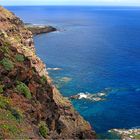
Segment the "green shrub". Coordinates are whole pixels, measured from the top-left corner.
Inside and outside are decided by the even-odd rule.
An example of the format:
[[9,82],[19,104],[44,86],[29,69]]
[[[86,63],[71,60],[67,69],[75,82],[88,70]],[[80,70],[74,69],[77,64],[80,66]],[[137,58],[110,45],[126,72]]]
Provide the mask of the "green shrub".
[[4,42],[3,46],[4,45],[6,47],[7,47],[11,46],[10,42]]
[[9,104],[9,100],[6,98],[2,96],[0,96],[0,108],[6,109],[7,108]]
[[8,109],[4,110],[1,110],[0,115],[0,120],[13,121],[18,121],[16,119],[11,113]]
[[49,131],[47,126],[45,122],[40,122],[39,127],[39,131],[40,135],[44,137],[45,138],[46,138],[48,134],[48,130]]
[[8,138],[18,138],[23,131],[23,130],[20,125],[23,125],[21,124],[23,123],[19,124],[21,123],[12,115],[10,111],[6,109],[7,110],[3,109],[0,109],[0,133],[2,137],[1,137],[0,136],[0,140],[2,139],[1,138],[3,139],[2,140],[4,140],[5,136],[8,136]]
[[140,134],[136,134],[132,136],[135,138],[133,139],[140,139]]
[[0,132],[0,140],[3,140],[4,138],[2,132]]
[[24,60],[24,56],[20,54],[17,54],[15,57],[18,62],[23,62]]
[[0,62],[4,67],[5,69],[9,71],[13,69],[14,67],[13,62],[7,58],[5,58],[1,61]]
[[45,76],[42,76],[40,80],[41,84],[45,84],[47,80]]
[[20,132],[18,128],[14,125],[6,124],[2,124],[1,123],[0,128],[13,134],[16,134]]
[[3,90],[4,86],[2,85],[0,85],[0,93],[3,93]]
[[9,53],[9,48],[5,46],[4,46],[0,48],[0,52],[1,51],[4,53]]
[[23,118],[23,115],[21,111],[14,108],[9,108],[10,113],[11,111],[12,116],[14,116],[14,118],[20,122]]
[[23,94],[27,99],[31,99],[32,98],[29,88],[26,86],[27,85],[21,82],[18,82],[18,85],[16,87],[16,91],[17,91]]

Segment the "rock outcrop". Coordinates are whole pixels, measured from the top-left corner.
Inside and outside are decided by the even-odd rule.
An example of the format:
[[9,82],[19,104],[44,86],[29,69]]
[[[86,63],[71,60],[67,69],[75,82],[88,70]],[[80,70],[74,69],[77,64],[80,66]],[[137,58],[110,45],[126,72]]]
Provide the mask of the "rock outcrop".
[[57,31],[57,29],[51,26],[35,25],[32,25],[28,24],[30,25],[27,24],[26,26],[28,30],[29,30],[35,35],[46,33]]
[[20,139],[24,138],[29,139],[42,139],[40,138],[55,139],[94,139],[95,137],[95,133],[92,129],[89,123],[84,120],[74,109],[70,102],[62,96],[53,84],[51,79],[48,75],[45,64],[36,56],[32,34],[24,25],[24,23],[12,13],[0,6],[0,138],[9,139]]
[[116,134],[121,137],[122,140],[131,140],[138,139],[136,140],[140,139],[140,128],[133,128],[131,129],[112,129],[108,131],[111,133],[112,133]]

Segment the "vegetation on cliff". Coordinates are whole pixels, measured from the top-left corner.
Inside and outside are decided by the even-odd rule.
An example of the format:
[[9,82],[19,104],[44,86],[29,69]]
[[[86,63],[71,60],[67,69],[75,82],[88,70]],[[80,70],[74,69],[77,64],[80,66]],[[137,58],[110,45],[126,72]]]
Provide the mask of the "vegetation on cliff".
[[44,64],[36,55],[33,41],[32,37],[32,33],[25,27],[22,21],[13,14],[0,6],[0,139],[9,139],[22,138],[26,139],[41,138],[75,138],[73,139],[95,138],[95,133],[91,129],[90,125],[74,110],[71,104],[67,99],[63,98],[59,92],[56,88],[52,83],[50,77],[49,77]]

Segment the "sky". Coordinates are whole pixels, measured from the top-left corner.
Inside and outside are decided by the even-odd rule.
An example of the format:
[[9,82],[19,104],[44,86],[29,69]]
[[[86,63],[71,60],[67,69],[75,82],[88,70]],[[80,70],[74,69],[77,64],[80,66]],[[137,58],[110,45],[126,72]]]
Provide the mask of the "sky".
[[0,5],[4,5],[2,6],[9,5],[120,5],[124,6],[122,5],[131,6],[140,6],[140,0],[0,0]]

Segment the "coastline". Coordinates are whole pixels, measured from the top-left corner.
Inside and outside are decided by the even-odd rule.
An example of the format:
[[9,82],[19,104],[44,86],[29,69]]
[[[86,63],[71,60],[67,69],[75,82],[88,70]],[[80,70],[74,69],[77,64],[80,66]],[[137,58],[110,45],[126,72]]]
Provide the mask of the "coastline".
[[42,25],[37,25],[29,24],[25,24],[25,27],[29,30],[31,31],[34,36],[37,35],[47,33],[54,32],[58,30],[56,28],[52,26]]
[[[75,110],[69,100],[65,99],[58,90],[53,84],[51,79],[48,74],[46,66],[42,61],[36,54],[33,39],[33,34],[27,29],[22,21],[13,14],[2,7],[0,7],[0,16],[1,22],[0,26],[1,28],[0,32],[1,38],[0,37],[1,46],[4,50],[7,48],[5,52],[7,55],[3,55],[3,49],[1,52],[2,58],[1,56],[2,62],[8,61],[11,67],[6,67],[4,62],[0,64],[2,71],[6,73],[10,86],[10,90],[4,85],[2,86],[1,95],[2,99],[8,97],[3,94],[7,94],[11,101],[14,108],[18,108],[18,110],[22,110],[23,121],[19,123],[24,128],[24,132],[19,133],[15,132],[10,135],[10,131],[8,137],[5,133],[5,131],[1,134],[3,139],[19,138],[17,139],[24,138],[24,134],[28,135],[25,137],[31,139],[42,139],[42,137],[49,139],[65,139],[63,138],[72,139],[89,139],[96,138],[96,134],[92,129],[89,123],[82,118]],[[39,132],[42,126],[46,128],[47,134],[41,136]],[[13,120],[7,121],[3,117],[0,123],[3,126],[2,121],[6,121],[6,125],[11,126],[10,121],[14,124]],[[28,130],[26,129],[27,127],[24,122],[24,121],[28,122],[30,129]],[[5,108],[0,108],[1,114],[5,113]],[[13,85],[12,82],[15,77],[17,81]],[[3,76],[1,80],[5,83],[5,77]],[[20,91],[14,91],[17,87]],[[29,94],[24,94],[25,90]],[[10,106],[12,104],[5,102]],[[16,130],[20,128],[15,127]],[[18,122],[15,123],[19,126]],[[35,31],[34,35],[37,33]],[[5,67],[8,69],[6,71]],[[42,30],[38,31],[43,32]],[[4,90],[3,86],[5,86]],[[3,130],[4,128],[0,128]]]

